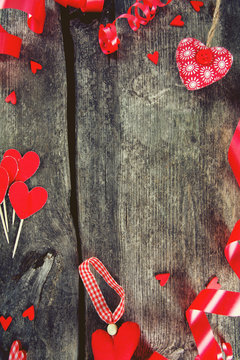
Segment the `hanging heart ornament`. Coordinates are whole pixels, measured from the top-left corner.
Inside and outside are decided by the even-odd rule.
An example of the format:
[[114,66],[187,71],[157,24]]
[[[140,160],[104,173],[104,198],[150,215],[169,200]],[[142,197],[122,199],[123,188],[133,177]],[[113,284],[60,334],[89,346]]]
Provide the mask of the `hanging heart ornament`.
[[231,68],[233,60],[233,57],[229,51],[222,47],[213,47],[209,48],[198,40],[193,38],[184,38],[179,44],[176,53],[176,59],[179,72],[182,81],[188,90],[197,90],[205,87],[223,78]]

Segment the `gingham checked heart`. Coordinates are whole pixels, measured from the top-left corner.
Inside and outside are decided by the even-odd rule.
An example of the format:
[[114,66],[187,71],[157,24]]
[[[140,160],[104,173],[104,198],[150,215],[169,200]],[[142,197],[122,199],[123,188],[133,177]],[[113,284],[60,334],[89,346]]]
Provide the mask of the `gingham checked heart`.
[[18,340],[17,340],[13,342],[11,347],[9,356],[8,360],[26,360],[27,358],[27,354],[24,350],[20,350],[21,348],[21,342]]
[[185,38],[179,43],[176,54],[176,58],[177,64],[182,81],[188,90],[197,90],[205,87],[219,80],[225,76],[231,67],[233,60],[231,53],[226,49],[222,47],[213,47],[209,48],[198,40],[193,38]]

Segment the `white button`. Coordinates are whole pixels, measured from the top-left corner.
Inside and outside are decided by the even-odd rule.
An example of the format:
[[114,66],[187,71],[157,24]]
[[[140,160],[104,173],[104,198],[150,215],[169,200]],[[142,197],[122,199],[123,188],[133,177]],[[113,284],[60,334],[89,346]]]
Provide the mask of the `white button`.
[[118,330],[117,326],[115,325],[117,324],[109,324],[107,327],[107,331],[109,335],[113,336],[116,335],[116,334]]

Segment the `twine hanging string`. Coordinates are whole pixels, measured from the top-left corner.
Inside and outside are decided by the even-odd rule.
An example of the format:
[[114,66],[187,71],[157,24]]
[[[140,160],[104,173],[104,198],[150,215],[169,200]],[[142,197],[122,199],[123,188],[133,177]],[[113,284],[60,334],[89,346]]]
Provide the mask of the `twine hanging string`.
[[206,46],[209,47],[211,46],[211,43],[214,36],[219,19],[220,15],[220,10],[221,0],[216,0],[216,6],[214,11],[212,24],[211,29],[210,29],[208,34]]

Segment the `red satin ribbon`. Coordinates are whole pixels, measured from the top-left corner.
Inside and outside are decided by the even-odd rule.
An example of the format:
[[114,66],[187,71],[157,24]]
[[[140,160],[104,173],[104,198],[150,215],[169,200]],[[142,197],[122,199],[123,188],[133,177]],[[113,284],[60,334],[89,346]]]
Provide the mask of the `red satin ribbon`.
[[147,25],[149,21],[153,19],[156,14],[157,7],[163,7],[169,4],[173,0],[168,0],[165,4],[158,0],[137,0],[128,10],[127,14],[123,14],[116,18],[112,24],[108,24],[105,26],[100,24],[99,33],[99,43],[102,50],[104,54],[110,54],[118,50],[118,48],[120,41],[117,35],[116,25],[116,21],[122,18],[126,18],[130,26],[133,31],[137,31],[141,25]]
[[22,39],[16,36],[9,34],[0,24],[0,53],[2,54],[9,55],[14,57],[19,58],[21,48],[22,40]]
[[63,6],[65,7],[69,6],[77,8],[80,8],[82,12],[101,12],[103,9],[104,4],[104,0],[54,0]]

